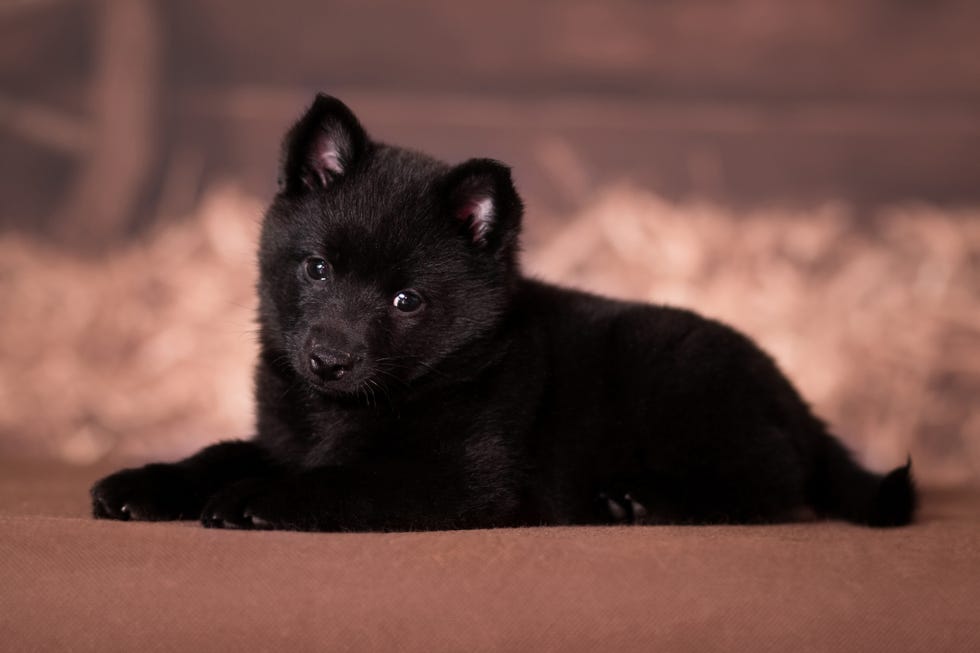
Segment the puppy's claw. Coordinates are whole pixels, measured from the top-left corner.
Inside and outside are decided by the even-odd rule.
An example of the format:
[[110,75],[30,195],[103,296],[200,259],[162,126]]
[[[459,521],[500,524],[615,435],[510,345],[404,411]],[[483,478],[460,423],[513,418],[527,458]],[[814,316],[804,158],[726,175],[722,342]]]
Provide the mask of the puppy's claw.
[[607,497],[607,504],[611,515],[614,521],[621,523],[628,521],[628,514],[625,508],[617,502]]
[[599,498],[605,502],[605,506],[613,522],[618,523],[626,523],[629,519],[629,515],[627,509],[619,502],[610,497],[605,493],[600,493]]
[[246,511],[244,515],[245,519],[250,521],[255,528],[260,529],[272,529],[272,523],[255,515],[255,514],[250,511]]
[[624,495],[624,499],[630,502],[630,506],[632,517],[632,523],[637,524],[641,524],[645,523],[648,516],[648,512],[645,506],[644,506],[637,501],[628,493]]

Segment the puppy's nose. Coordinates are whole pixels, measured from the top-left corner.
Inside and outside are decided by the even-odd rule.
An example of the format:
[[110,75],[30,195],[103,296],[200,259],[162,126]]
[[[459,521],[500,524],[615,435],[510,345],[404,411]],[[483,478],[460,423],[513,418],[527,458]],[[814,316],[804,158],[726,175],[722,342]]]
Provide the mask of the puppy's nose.
[[339,379],[349,372],[355,366],[356,360],[351,353],[334,350],[322,349],[316,349],[309,355],[309,364],[312,372],[323,379]]

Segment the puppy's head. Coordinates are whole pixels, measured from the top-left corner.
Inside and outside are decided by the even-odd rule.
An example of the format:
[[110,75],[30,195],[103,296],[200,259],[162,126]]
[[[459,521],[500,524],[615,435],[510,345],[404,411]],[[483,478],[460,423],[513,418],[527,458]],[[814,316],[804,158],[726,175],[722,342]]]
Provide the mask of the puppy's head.
[[507,167],[493,160],[476,159],[451,167],[421,154],[372,142],[352,112],[337,99],[319,94],[310,109],[287,134],[283,146],[280,189],[264,220],[260,250],[260,324],[264,355],[290,367],[313,388],[330,395],[355,395],[379,386],[395,390],[434,372],[441,362],[490,334],[502,319],[518,276],[517,251],[522,208]]

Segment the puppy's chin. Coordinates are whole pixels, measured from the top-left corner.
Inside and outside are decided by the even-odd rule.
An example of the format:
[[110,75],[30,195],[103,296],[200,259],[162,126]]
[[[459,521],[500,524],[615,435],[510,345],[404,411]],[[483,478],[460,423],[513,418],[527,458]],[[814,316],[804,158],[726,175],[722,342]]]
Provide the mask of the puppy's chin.
[[376,404],[379,393],[387,393],[370,369],[363,369],[350,372],[339,379],[333,379],[325,380],[307,372],[298,371],[304,385],[311,396],[317,396],[346,403],[366,403],[370,405]]
[[366,383],[368,379],[359,374],[352,374],[348,375],[343,378],[334,380],[324,380],[308,374],[302,374],[303,377],[309,389],[315,393],[334,398],[354,397],[363,393]]

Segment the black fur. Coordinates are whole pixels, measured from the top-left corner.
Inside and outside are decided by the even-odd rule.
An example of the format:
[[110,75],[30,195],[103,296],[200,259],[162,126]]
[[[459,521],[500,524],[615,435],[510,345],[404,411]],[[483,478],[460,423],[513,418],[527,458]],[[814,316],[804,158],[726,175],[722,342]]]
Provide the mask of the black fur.
[[[100,481],[92,490],[95,517],[142,520],[200,518],[205,526],[314,530],[442,529],[547,524],[650,523],[762,523],[795,519],[803,509],[878,527],[908,524],[916,502],[908,465],[882,477],[860,468],[811,411],[768,356],[731,328],[688,311],[607,299],[526,279],[516,261],[522,206],[506,166],[491,160],[474,160],[452,167],[418,153],[372,142],[346,105],[321,95],[285,139],[280,190],[265,217],[260,250],[260,355],[256,375],[257,434],[253,440],[217,444],[182,462],[125,470]],[[415,312],[400,311],[393,299],[403,290],[413,290],[425,303]],[[410,291],[398,301],[411,308],[416,300]]]

